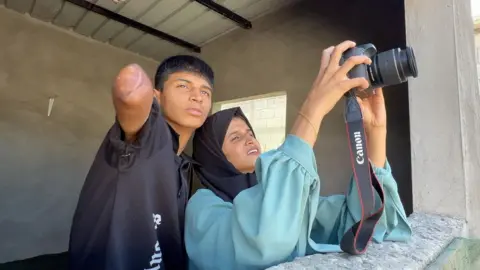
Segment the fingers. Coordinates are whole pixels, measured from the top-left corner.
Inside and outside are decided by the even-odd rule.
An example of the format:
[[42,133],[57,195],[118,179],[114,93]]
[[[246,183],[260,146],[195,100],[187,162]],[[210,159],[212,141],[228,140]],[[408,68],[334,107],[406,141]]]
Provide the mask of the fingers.
[[359,97],[357,95],[356,99],[359,105],[363,108],[363,100]]
[[330,46],[330,47],[324,50],[322,54],[321,61],[320,69],[319,72],[319,76],[323,76],[324,73],[330,61],[330,57],[334,49],[334,46]]
[[340,60],[344,52],[351,48],[355,47],[356,43],[352,41],[344,41],[335,47],[331,55],[329,64],[325,73],[332,74],[338,69]]
[[336,65],[334,64],[338,65],[341,57],[343,53],[347,50],[356,46],[356,43],[352,41],[348,41],[348,40],[337,45],[334,50],[330,59],[330,63]]
[[362,64],[366,64],[370,65],[372,61],[369,57],[365,56],[353,56],[355,57],[350,57],[340,68],[335,74],[336,78],[341,79],[347,76],[348,73],[351,69],[357,65]]
[[379,97],[382,97],[383,99],[383,88],[378,88],[376,89],[375,90],[375,95]]
[[361,98],[357,96],[356,98],[357,102],[359,105],[362,112],[366,111],[365,110],[365,104],[364,104],[362,99]]
[[361,98],[357,96],[356,98],[358,103],[360,106],[362,110],[362,112],[365,108],[369,108],[370,106],[370,104],[368,100],[364,99]]
[[369,87],[369,83],[365,78],[361,77],[362,78],[355,78],[342,81],[340,84],[341,87],[338,88],[342,93],[343,94],[354,88],[365,89]]

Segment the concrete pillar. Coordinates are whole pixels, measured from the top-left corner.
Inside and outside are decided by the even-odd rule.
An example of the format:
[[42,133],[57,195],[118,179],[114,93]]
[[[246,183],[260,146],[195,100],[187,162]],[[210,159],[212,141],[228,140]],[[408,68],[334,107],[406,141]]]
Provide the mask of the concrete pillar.
[[480,99],[474,55],[473,21],[471,17],[470,0],[405,0],[406,39],[407,44],[414,47],[416,54],[419,71],[419,78],[409,81],[409,101],[412,160],[413,199],[414,211],[442,214],[463,218],[467,221],[470,236],[480,237]]

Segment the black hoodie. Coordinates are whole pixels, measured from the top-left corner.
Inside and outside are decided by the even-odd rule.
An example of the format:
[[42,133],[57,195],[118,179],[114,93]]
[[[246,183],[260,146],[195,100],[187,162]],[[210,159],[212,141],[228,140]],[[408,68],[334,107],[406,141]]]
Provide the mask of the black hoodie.
[[70,269],[95,270],[99,269],[118,270],[168,269],[175,270],[187,269],[188,260],[183,241],[184,213],[192,177],[192,160],[186,155],[177,156],[178,144],[178,136],[166,122],[161,114],[159,104],[154,100],[149,117],[137,136],[137,141],[130,145],[122,140],[122,132],[118,121],[110,129],[102,143],[84,183],[72,224],[69,247]]

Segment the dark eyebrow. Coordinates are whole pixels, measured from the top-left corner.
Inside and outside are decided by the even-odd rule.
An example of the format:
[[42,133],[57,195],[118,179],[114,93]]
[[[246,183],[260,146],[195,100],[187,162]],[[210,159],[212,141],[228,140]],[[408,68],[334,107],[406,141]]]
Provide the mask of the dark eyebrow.
[[[236,134],[240,131],[237,130],[235,130],[227,134],[227,137],[232,136],[230,135]],[[247,131],[247,133],[251,133],[253,131],[249,128],[245,131]]]
[[[180,78],[176,79],[178,81],[182,81],[187,83],[192,84],[192,82],[186,79]],[[210,86],[206,85],[202,85],[202,88],[205,88],[211,91],[212,91],[212,88]]]
[[187,82],[188,83],[192,83],[192,82],[186,79],[178,78],[175,80],[180,81]]
[[238,131],[234,130],[236,131],[233,131],[227,134],[227,137],[229,137],[234,134],[238,133]]

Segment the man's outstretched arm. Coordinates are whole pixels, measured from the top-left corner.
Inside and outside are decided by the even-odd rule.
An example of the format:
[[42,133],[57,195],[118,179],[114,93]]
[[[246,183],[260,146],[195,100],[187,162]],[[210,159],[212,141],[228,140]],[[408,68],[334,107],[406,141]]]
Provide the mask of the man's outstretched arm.
[[125,135],[125,139],[130,142],[135,140],[137,132],[141,129],[149,116],[154,96],[153,86],[149,78],[140,66],[136,64],[130,64],[122,69],[116,79],[112,91],[112,97],[117,119]]
[[[161,115],[158,103],[154,101],[154,90],[151,82],[143,70],[138,65],[132,64],[120,70],[112,89],[112,97],[116,112],[116,121],[107,133],[96,155],[82,188],[72,224],[69,247],[69,262],[71,270],[96,269],[112,270],[143,269],[163,269],[162,265],[169,261],[173,263],[184,263],[181,257],[177,260],[176,254],[181,254],[182,248],[173,245],[168,237],[159,237],[160,233],[176,236],[177,227],[169,228],[178,223],[178,212],[176,202],[177,189],[174,181],[167,181],[176,178],[174,156],[171,147],[165,147],[168,143],[168,127]],[[168,225],[167,228],[157,228],[154,215],[161,215],[162,223]],[[172,250],[160,250],[160,245],[167,246]],[[124,140],[135,141],[133,148]]]

